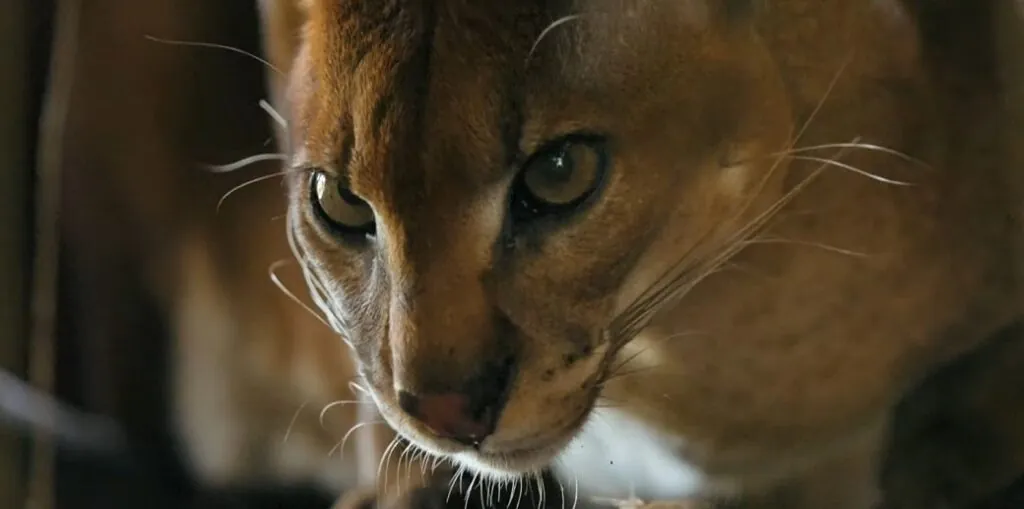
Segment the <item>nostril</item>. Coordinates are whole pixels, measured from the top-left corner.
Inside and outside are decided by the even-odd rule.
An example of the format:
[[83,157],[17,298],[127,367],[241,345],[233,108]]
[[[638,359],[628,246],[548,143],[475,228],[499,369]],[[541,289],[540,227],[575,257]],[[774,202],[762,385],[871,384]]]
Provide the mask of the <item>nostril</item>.
[[453,392],[417,395],[404,391],[398,391],[399,407],[412,417],[418,420],[433,433],[441,437],[451,439],[467,445],[476,445],[494,430],[494,412],[490,409],[485,409],[481,412],[473,412],[469,397],[463,394]]
[[398,393],[398,397],[399,407],[406,413],[414,416],[418,414],[419,402],[418,398],[408,391],[400,390]]

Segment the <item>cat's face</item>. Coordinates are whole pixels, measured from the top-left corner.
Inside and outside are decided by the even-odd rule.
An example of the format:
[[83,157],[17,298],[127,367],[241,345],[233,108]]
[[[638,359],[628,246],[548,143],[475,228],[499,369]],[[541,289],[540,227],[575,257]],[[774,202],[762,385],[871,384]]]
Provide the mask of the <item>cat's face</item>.
[[539,2],[361,2],[307,1],[308,21],[289,91],[292,144],[297,172],[291,179],[290,227],[313,276],[314,292],[320,293],[356,351],[368,386],[388,421],[420,447],[499,477],[544,466],[573,436],[591,411],[617,349],[613,325],[629,327],[632,304],[686,253],[711,256],[702,250],[755,215],[750,196],[773,203],[784,168],[772,154],[783,148],[794,129],[776,69],[738,13],[708,9],[699,2],[649,1]]

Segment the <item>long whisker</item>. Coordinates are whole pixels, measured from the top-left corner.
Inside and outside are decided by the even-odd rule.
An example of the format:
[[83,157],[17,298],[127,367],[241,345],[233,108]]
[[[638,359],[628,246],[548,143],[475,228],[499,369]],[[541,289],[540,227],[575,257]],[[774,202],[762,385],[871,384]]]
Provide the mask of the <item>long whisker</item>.
[[266,153],[249,156],[241,159],[234,162],[221,165],[207,164],[203,165],[207,170],[213,173],[226,173],[233,172],[251,165],[266,161],[285,161],[289,158],[285,154],[277,153]]
[[911,156],[902,152],[886,147],[872,144],[859,142],[859,139],[854,141],[842,143],[831,143],[805,146],[793,148],[773,154],[768,154],[769,157],[774,156],[783,156],[803,153],[827,149],[838,149],[842,148],[855,149],[859,149],[883,153],[894,156],[903,160],[920,166],[927,169],[932,169],[932,166],[920,159]]
[[546,492],[544,483],[539,472],[533,474],[538,488],[539,494],[538,509],[542,509],[545,507],[546,497]]
[[290,169],[259,176],[244,182],[232,188],[221,197],[216,206],[216,211],[219,212],[226,199],[236,192],[244,188],[257,183],[286,176],[297,171],[308,171],[310,170],[302,169],[292,170]]
[[407,442],[405,448],[399,456],[397,465],[396,466],[396,491],[399,493],[404,493],[401,486],[402,480],[402,469],[403,461],[406,461],[406,465],[408,465],[408,455],[413,446],[412,442]]
[[304,401],[299,407],[293,415],[285,431],[284,436],[282,440],[282,444],[286,443],[296,423],[299,416],[302,411],[307,405],[309,401]]
[[485,492],[488,484],[488,479],[481,475],[480,482],[477,486],[477,490],[479,495],[480,502],[483,507],[487,507],[488,506],[487,502],[485,498]]
[[446,496],[445,503],[447,504],[449,503],[456,484],[459,484],[461,492],[461,479],[466,466],[460,465],[452,476],[449,481],[449,488]]
[[774,237],[758,237],[745,241],[746,245],[760,244],[772,244],[772,243],[801,245],[812,247],[845,255],[857,257],[868,257],[867,253],[860,252],[816,242],[791,239],[787,239]]
[[348,430],[340,441],[328,452],[327,456],[330,457],[337,451],[343,458],[344,454],[344,449],[348,439],[354,432],[363,427],[376,425],[385,424],[385,421],[379,420],[374,421],[360,422],[355,424]]
[[287,222],[286,235],[287,242],[294,258],[298,262],[307,285],[311,299],[327,320],[332,330],[341,335],[343,340],[349,347],[353,347],[346,333],[347,327],[345,322],[334,309],[329,300],[325,286],[320,280],[315,271],[311,269],[305,261],[305,256],[297,239],[297,219],[296,214],[289,214],[285,217]]
[[797,145],[823,107],[826,103],[827,98],[831,96],[841,77],[853,59],[852,51],[843,63],[839,67],[824,91],[822,99],[817,104],[803,125],[798,131],[796,135],[792,140],[791,146]]
[[571,509],[577,509],[579,498],[579,492],[578,477],[574,477],[574,486],[573,503]]
[[[649,305],[647,311],[644,315],[646,321],[658,308],[663,307],[664,303],[672,299],[674,295],[686,293],[698,283],[713,273],[719,266],[730,258],[743,247],[737,240],[747,236],[754,230],[762,225],[778,210],[789,201],[788,197],[794,196],[792,190],[775,204],[749,222],[747,226],[740,229],[722,244],[726,246],[719,254],[708,261],[696,267],[697,271],[700,275],[681,288],[677,284],[689,277],[690,271],[683,272],[665,284],[661,293],[655,305]],[[802,185],[797,188],[802,189]]]
[[390,464],[390,460],[394,450],[401,441],[401,435],[396,435],[385,449],[382,455],[378,465],[377,477],[378,481],[378,493],[384,489],[383,496],[378,498],[382,499],[387,497],[387,485],[388,477],[387,468]]
[[353,405],[366,404],[367,402],[356,400],[340,400],[329,403],[324,406],[319,414],[319,422],[322,427],[326,427],[325,421],[325,417],[328,411],[336,406]]
[[667,302],[680,298],[705,279],[716,272],[720,266],[745,247],[741,240],[756,232],[818,176],[827,165],[823,163],[807,177],[792,188],[773,204],[721,243],[724,247],[718,255],[696,267],[697,278],[688,277],[696,270],[684,270],[659,288],[656,299],[649,299],[641,303],[640,312],[625,326],[612,333],[617,348],[634,337]]
[[[657,281],[663,281],[672,274],[681,271],[679,275],[671,279],[667,284],[661,285],[655,284],[643,292],[614,320],[609,328],[612,332],[611,336],[616,338],[616,346],[620,347],[632,337],[623,334],[635,335],[652,316],[653,303],[663,302],[668,295],[675,293],[679,290],[675,283],[692,271],[687,269],[695,255],[698,246],[704,244],[704,239],[713,233],[715,227],[710,227],[698,237],[692,246],[681,258],[678,262],[667,269]],[[852,59],[852,54],[838,69],[822,97],[789,144],[790,149],[796,144],[816,118],[834,89],[844,71]],[[750,194],[750,198],[744,203],[726,224],[732,224],[746,213],[753,204],[784,158],[780,156],[775,158],[775,161],[755,188]],[[759,222],[757,218],[748,227]],[[739,230],[746,234],[747,227]]]
[[472,494],[473,489],[476,483],[479,479],[480,474],[479,472],[475,472],[472,477],[469,485],[467,489],[463,492],[464,504],[464,509],[468,509],[468,505]]
[[518,489],[518,493],[516,505],[517,509],[521,507],[523,495],[524,495],[524,489],[526,482],[524,478],[516,478],[516,485]]
[[[349,382],[348,387],[353,390],[361,393],[365,396],[371,397],[372,395],[366,388],[362,386],[355,382]],[[372,400],[365,403],[368,404],[372,403]]]
[[330,324],[326,320],[300,299],[289,289],[284,284],[280,279],[276,273],[277,269],[290,262],[287,260],[278,260],[272,264],[268,269],[268,273],[271,280],[277,288],[281,291],[291,300],[308,312],[312,316],[329,328]]
[[[621,322],[632,323],[642,311],[644,307],[644,303],[659,298],[659,294],[663,292],[664,287],[659,288],[656,282],[638,295],[633,301],[612,323],[612,328],[621,327]],[[697,236],[691,247],[683,253],[679,260],[668,268],[656,280],[663,281],[675,272],[683,270],[692,263],[693,259],[697,258],[699,248],[705,244],[708,237],[712,236],[716,230],[715,226],[710,226]],[[779,156],[751,192],[749,197],[730,218],[725,221],[724,225],[731,225],[740,219],[753,204],[771,178],[783,159]],[[811,114],[809,121],[815,117]]]
[[574,14],[561,17],[550,24],[545,28],[541,32],[535,40],[529,51],[526,60],[527,65],[533,57],[538,46],[547,35],[557,27],[581,18],[580,14]]
[[236,53],[248,57],[261,63],[271,70],[282,76],[285,75],[281,70],[265,59],[254,54],[236,47],[216,43],[176,40],[160,38],[149,35],[143,36],[149,40],[160,43],[174,45],[218,49]]
[[259,107],[265,111],[281,128],[286,129],[288,128],[288,123],[284,118],[269,102],[262,98],[259,102]]
[[883,183],[900,186],[913,186],[914,184],[910,182],[900,181],[891,179],[874,174],[845,163],[831,159],[808,156],[792,156],[792,159],[821,163],[838,168],[847,170],[866,177]]

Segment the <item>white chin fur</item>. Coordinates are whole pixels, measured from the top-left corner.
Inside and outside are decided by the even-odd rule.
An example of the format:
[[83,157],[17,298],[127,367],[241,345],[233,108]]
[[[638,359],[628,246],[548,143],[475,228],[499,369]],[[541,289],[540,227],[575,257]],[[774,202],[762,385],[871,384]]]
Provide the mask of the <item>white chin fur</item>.
[[[501,468],[487,461],[483,461],[476,455],[472,453],[459,453],[454,456],[455,463],[465,467],[469,472],[478,473],[487,479],[492,481],[499,482],[512,481],[527,474],[519,470],[514,470],[510,468]],[[539,471],[540,467],[529,471]]]
[[682,439],[665,435],[623,412],[612,409],[595,409],[575,440],[561,454],[555,464],[555,472],[563,483],[578,483],[581,496],[626,500],[635,497],[646,500],[670,500],[686,498],[698,494],[707,483],[701,472],[685,461],[676,453],[684,445]]
[[[681,499],[697,495],[708,485],[708,481],[700,471],[685,461],[676,453],[684,444],[682,440],[662,433],[623,412],[612,409],[595,409],[583,427],[568,446],[564,448],[554,461],[554,471],[564,486],[573,486],[580,496],[624,500],[636,497],[646,500],[666,500]],[[500,465],[469,452],[445,455],[466,470],[494,482],[505,482],[529,476],[541,470],[543,465]]]

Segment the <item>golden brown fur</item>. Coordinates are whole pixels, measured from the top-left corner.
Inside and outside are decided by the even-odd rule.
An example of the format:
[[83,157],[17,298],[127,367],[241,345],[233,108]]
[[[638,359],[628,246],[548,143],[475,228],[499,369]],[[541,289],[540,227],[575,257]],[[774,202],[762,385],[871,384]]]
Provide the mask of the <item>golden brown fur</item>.
[[[355,370],[344,342],[316,315],[308,298],[299,303],[289,294],[305,285],[284,235],[284,200],[279,186],[248,187],[242,195],[230,197],[216,213],[211,205],[208,215],[185,235],[174,257],[175,284],[169,299],[175,348],[172,356],[175,423],[186,458],[203,483],[215,488],[244,489],[264,485],[281,486],[310,485],[334,495],[374,489],[377,473],[385,473],[379,493],[397,497],[398,482],[408,486],[416,465],[404,452],[405,444],[392,444],[393,434],[359,390]],[[259,175],[248,171],[246,180]],[[381,459],[388,445],[389,458]]]
[[[273,52],[289,70],[289,83],[280,85],[292,154],[289,223],[317,294],[356,353],[361,373],[384,417],[418,447],[499,479],[545,467],[580,431],[598,400],[676,442],[670,449],[675,461],[700,473],[693,487],[678,486],[679,496],[738,497],[751,507],[873,507],[878,489],[886,507],[929,507],[920,501],[973,504],[1020,473],[1024,460],[1014,426],[1021,414],[1005,392],[1024,365],[1013,325],[1020,312],[1013,255],[1019,233],[1006,216],[1017,212],[1000,139],[999,93],[985,43],[964,59],[926,30],[930,8],[887,2],[780,0],[772,2],[629,1],[413,2],[308,0],[296,47],[272,37]],[[606,136],[611,169],[606,183],[589,205],[562,222],[510,227],[505,204],[509,184],[536,150],[550,140],[576,131]],[[501,412],[493,433],[475,449],[436,436],[401,406],[398,393],[466,392],[481,391]],[[951,426],[949,443],[905,430],[932,424],[944,411],[955,412],[997,443],[985,450],[1004,455],[986,486],[956,485],[945,493],[923,458],[954,450],[964,427]],[[367,241],[341,238],[314,213],[311,178],[341,181],[373,208],[376,235]],[[953,380],[960,391],[942,390],[941,368],[961,358],[967,374]],[[982,346],[1004,329],[1011,347]]]

